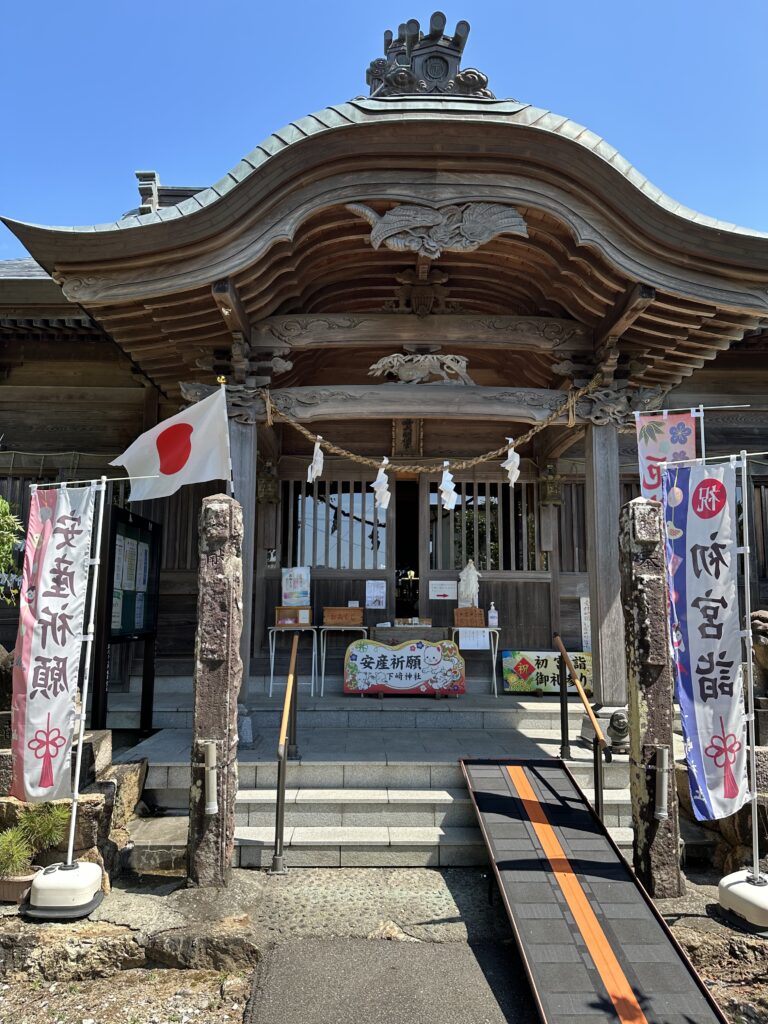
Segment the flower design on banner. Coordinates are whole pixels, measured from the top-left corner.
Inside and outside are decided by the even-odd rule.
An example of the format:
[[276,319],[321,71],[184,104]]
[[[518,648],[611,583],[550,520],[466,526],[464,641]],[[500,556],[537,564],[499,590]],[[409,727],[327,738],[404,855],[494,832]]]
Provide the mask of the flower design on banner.
[[670,428],[669,434],[672,444],[677,445],[685,445],[692,432],[690,429],[684,422],[680,422]]
[[66,745],[67,740],[57,727],[51,728],[50,719],[50,713],[47,717],[46,730],[38,729],[28,744],[28,748],[33,751],[35,758],[43,761],[39,785],[40,789],[48,789],[53,787],[53,772],[52,759],[57,757],[62,747]]
[[685,461],[688,459],[688,455],[686,451],[676,451],[671,454],[669,461],[675,462],[676,461]]
[[734,733],[726,733],[722,715],[720,718],[721,732],[713,735],[710,742],[705,749],[706,756],[712,759],[716,767],[723,769],[724,796],[728,799],[733,799],[739,796],[739,788],[731,767],[735,762],[742,745]]

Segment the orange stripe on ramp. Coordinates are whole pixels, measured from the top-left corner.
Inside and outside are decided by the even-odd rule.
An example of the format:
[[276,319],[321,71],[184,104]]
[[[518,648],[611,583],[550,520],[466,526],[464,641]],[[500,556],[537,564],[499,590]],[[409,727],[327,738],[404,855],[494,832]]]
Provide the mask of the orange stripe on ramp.
[[622,1024],[649,1024],[585,893],[528,779],[522,766],[507,766],[507,770],[528,816],[576,923],[586,943],[589,953],[613,1003]]

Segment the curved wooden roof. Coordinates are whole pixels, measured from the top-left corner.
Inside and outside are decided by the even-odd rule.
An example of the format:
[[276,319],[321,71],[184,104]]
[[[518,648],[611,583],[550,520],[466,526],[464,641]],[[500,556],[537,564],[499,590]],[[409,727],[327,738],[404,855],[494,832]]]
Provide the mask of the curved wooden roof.
[[698,214],[664,195],[603,140],[569,119],[514,101],[408,98],[404,99],[357,99],[303,118],[269,137],[217,184],[175,206],[89,228],[50,228],[5,221],[72,300],[86,307],[165,391],[182,377],[202,377],[201,368],[232,341],[211,292],[212,283],[226,277],[235,285],[250,324],[279,313],[380,311],[397,287],[395,275],[414,265],[414,254],[370,248],[368,225],[346,209],[347,203],[365,203],[382,213],[402,202],[433,205],[481,200],[514,204],[527,220],[528,238],[502,235],[473,252],[446,253],[435,265],[449,276],[450,299],[465,312],[567,317],[599,330],[638,282],[655,288],[655,297],[621,336],[621,352],[632,364],[634,382],[672,385],[768,319],[768,236]]

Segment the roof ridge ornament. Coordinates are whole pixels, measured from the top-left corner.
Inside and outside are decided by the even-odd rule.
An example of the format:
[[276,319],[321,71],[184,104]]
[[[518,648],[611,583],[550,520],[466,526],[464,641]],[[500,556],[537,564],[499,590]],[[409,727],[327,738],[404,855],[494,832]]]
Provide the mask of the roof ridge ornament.
[[444,35],[446,16],[438,10],[431,16],[429,30],[426,34],[420,30],[419,22],[414,18],[399,26],[397,37],[388,29],[384,35],[384,57],[375,59],[367,70],[366,79],[372,97],[380,98],[413,95],[447,95],[470,98],[496,99],[488,87],[488,77],[474,68],[460,69],[460,60],[470,32],[470,24],[463,20],[458,22],[453,37]]

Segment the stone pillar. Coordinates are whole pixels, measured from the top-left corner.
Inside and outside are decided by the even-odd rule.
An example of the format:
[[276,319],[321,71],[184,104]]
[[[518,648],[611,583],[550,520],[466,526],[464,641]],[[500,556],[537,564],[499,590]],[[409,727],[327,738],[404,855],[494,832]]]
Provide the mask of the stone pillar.
[[621,603],[621,588],[618,535],[619,528],[620,490],[617,428],[613,425],[590,425],[586,429],[586,532],[592,641],[593,686],[596,701],[603,706],[624,707],[627,697],[624,627]]
[[[195,646],[193,731],[188,850],[188,881],[198,885],[223,885],[227,883],[234,846],[235,804],[237,789],[237,704],[242,676],[240,649],[242,622],[242,567],[241,554],[243,534],[242,512],[238,503],[224,494],[204,498],[200,518],[197,623]],[[216,745],[218,814],[205,814],[205,743],[211,741]]]
[[[629,684],[630,774],[634,836],[633,851],[635,872],[652,897],[665,898],[683,895],[684,881],[679,865],[679,827],[673,751],[673,677],[668,618],[668,590],[665,563],[661,505],[639,497],[622,508],[620,532],[621,569]],[[669,748],[669,771],[666,778],[668,818],[656,820],[657,748],[660,744]]]
[[230,445],[233,470],[234,494],[242,509],[243,534],[242,541],[242,573],[243,579],[242,596],[243,604],[242,608],[243,624],[240,650],[246,687],[250,672],[250,657],[253,629],[253,585],[256,532],[257,427],[255,422],[249,422],[249,414],[242,409],[237,409],[233,411],[238,418],[230,417]]

